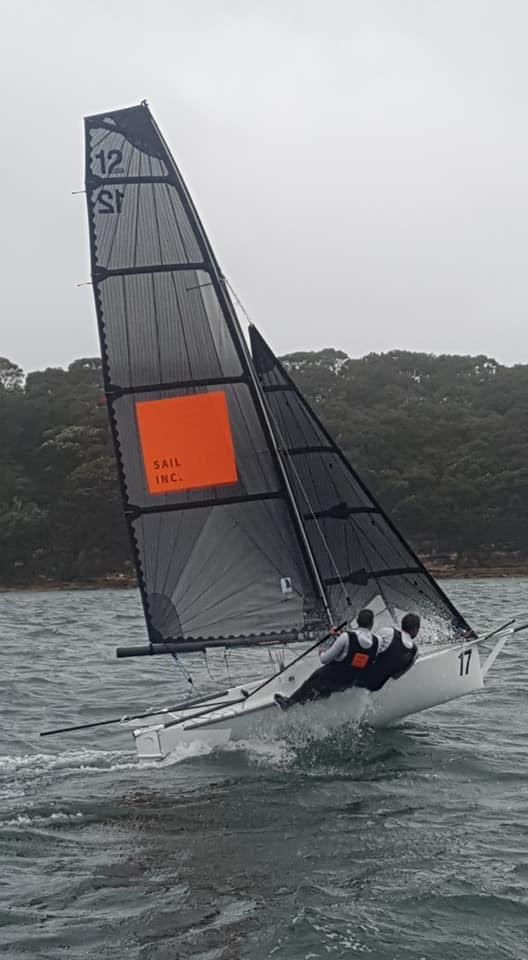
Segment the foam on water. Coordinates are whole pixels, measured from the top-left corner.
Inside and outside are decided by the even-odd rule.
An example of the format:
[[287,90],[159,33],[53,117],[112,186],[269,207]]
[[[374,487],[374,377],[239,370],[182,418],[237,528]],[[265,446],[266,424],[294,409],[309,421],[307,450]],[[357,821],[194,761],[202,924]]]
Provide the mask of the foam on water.
[[61,771],[72,772],[76,771],[91,772],[125,769],[131,769],[138,766],[138,762],[134,762],[134,752],[126,753],[122,751],[107,751],[84,748],[79,750],[72,750],[51,754],[38,753],[21,756],[0,756],[0,777],[4,774],[8,775],[38,776],[43,773],[51,771]]

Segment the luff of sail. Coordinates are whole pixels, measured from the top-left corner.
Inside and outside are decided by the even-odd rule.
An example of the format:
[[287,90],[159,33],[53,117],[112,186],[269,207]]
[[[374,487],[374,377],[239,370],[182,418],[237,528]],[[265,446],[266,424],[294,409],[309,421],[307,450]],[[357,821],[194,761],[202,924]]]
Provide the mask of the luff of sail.
[[316,559],[335,619],[340,621],[365,606],[372,606],[379,616],[385,608],[394,617],[412,609],[449,622],[457,633],[468,629],[468,624],[429,573],[369,491],[256,328],[250,326],[250,338],[253,360],[265,394],[278,444],[298,504],[301,510],[313,553]]
[[324,622],[324,593],[320,588],[271,433],[259,387],[214,255],[180,174],[146,104],[86,118],[86,183],[93,281],[108,407],[126,516],[150,640],[180,644],[204,638],[257,637],[287,633],[291,636]]

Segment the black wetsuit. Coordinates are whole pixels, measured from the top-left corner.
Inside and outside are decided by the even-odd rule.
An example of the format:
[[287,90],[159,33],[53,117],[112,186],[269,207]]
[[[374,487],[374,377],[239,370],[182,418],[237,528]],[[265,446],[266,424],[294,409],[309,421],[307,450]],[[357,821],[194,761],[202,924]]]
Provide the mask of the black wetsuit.
[[332,694],[354,686],[361,687],[365,686],[364,678],[375,663],[379,644],[378,638],[372,634],[372,646],[366,649],[360,645],[356,632],[348,631],[348,637],[349,641],[347,655],[341,660],[334,660],[319,669],[298,688],[288,699],[288,704],[303,703],[317,698],[327,698]]

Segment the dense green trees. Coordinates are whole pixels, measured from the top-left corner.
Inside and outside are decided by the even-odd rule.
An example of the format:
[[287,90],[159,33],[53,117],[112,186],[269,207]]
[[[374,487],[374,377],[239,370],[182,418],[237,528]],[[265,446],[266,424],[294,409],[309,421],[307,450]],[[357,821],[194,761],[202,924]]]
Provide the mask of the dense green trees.
[[15,375],[16,367],[0,360],[0,530],[0,583],[32,582],[40,579],[71,580],[99,577],[128,568],[128,541],[118,494],[105,405],[102,397],[100,361],[95,359],[76,360],[67,370],[50,369],[29,374],[23,387],[23,376]]
[[[342,352],[329,349],[315,353],[294,353],[285,358],[286,365],[362,476],[404,533],[423,554],[454,554],[460,564],[492,565],[500,555],[516,560],[528,560],[528,445],[525,438],[528,419],[528,366],[503,367],[487,357],[434,356],[398,351],[351,360]],[[128,540],[122,516],[102,388],[101,361],[91,358],[74,361],[67,370],[49,369],[26,376],[13,362],[0,357],[0,582],[6,584],[96,578],[130,570]]]
[[528,419],[528,366],[503,367],[488,357],[435,356],[399,351],[352,360],[333,350],[317,354],[292,354],[286,362],[306,396],[314,402],[327,426],[405,535],[422,553],[456,553],[461,564],[486,565],[502,554],[525,560],[528,555],[528,517],[525,507],[528,497],[528,449],[526,430]]

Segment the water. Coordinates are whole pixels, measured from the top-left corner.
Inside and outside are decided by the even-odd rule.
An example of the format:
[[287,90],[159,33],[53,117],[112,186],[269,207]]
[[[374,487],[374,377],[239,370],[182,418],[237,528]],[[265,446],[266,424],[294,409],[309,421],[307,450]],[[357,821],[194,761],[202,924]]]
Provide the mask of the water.
[[[310,960],[363,955],[370,960],[521,960],[528,957],[528,747],[526,731],[526,635],[519,635],[496,664],[486,691],[409,721],[398,728],[378,732],[312,727],[289,718],[279,740],[261,736],[227,751],[205,754],[195,745],[162,766],[138,764],[127,732],[118,726],[42,740],[39,729],[107,717],[177,698],[189,685],[166,658],[118,662],[112,658],[115,642],[144,643],[143,624],[135,591],[0,594],[1,690],[0,793],[0,944],[5,958],[82,958],[88,960]],[[446,588],[473,621],[481,626],[525,612],[528,580],[449,582]],[[199,657],[193,669],[198,686],[211,682]],[[213,673],[226,668],[220,656]]]

